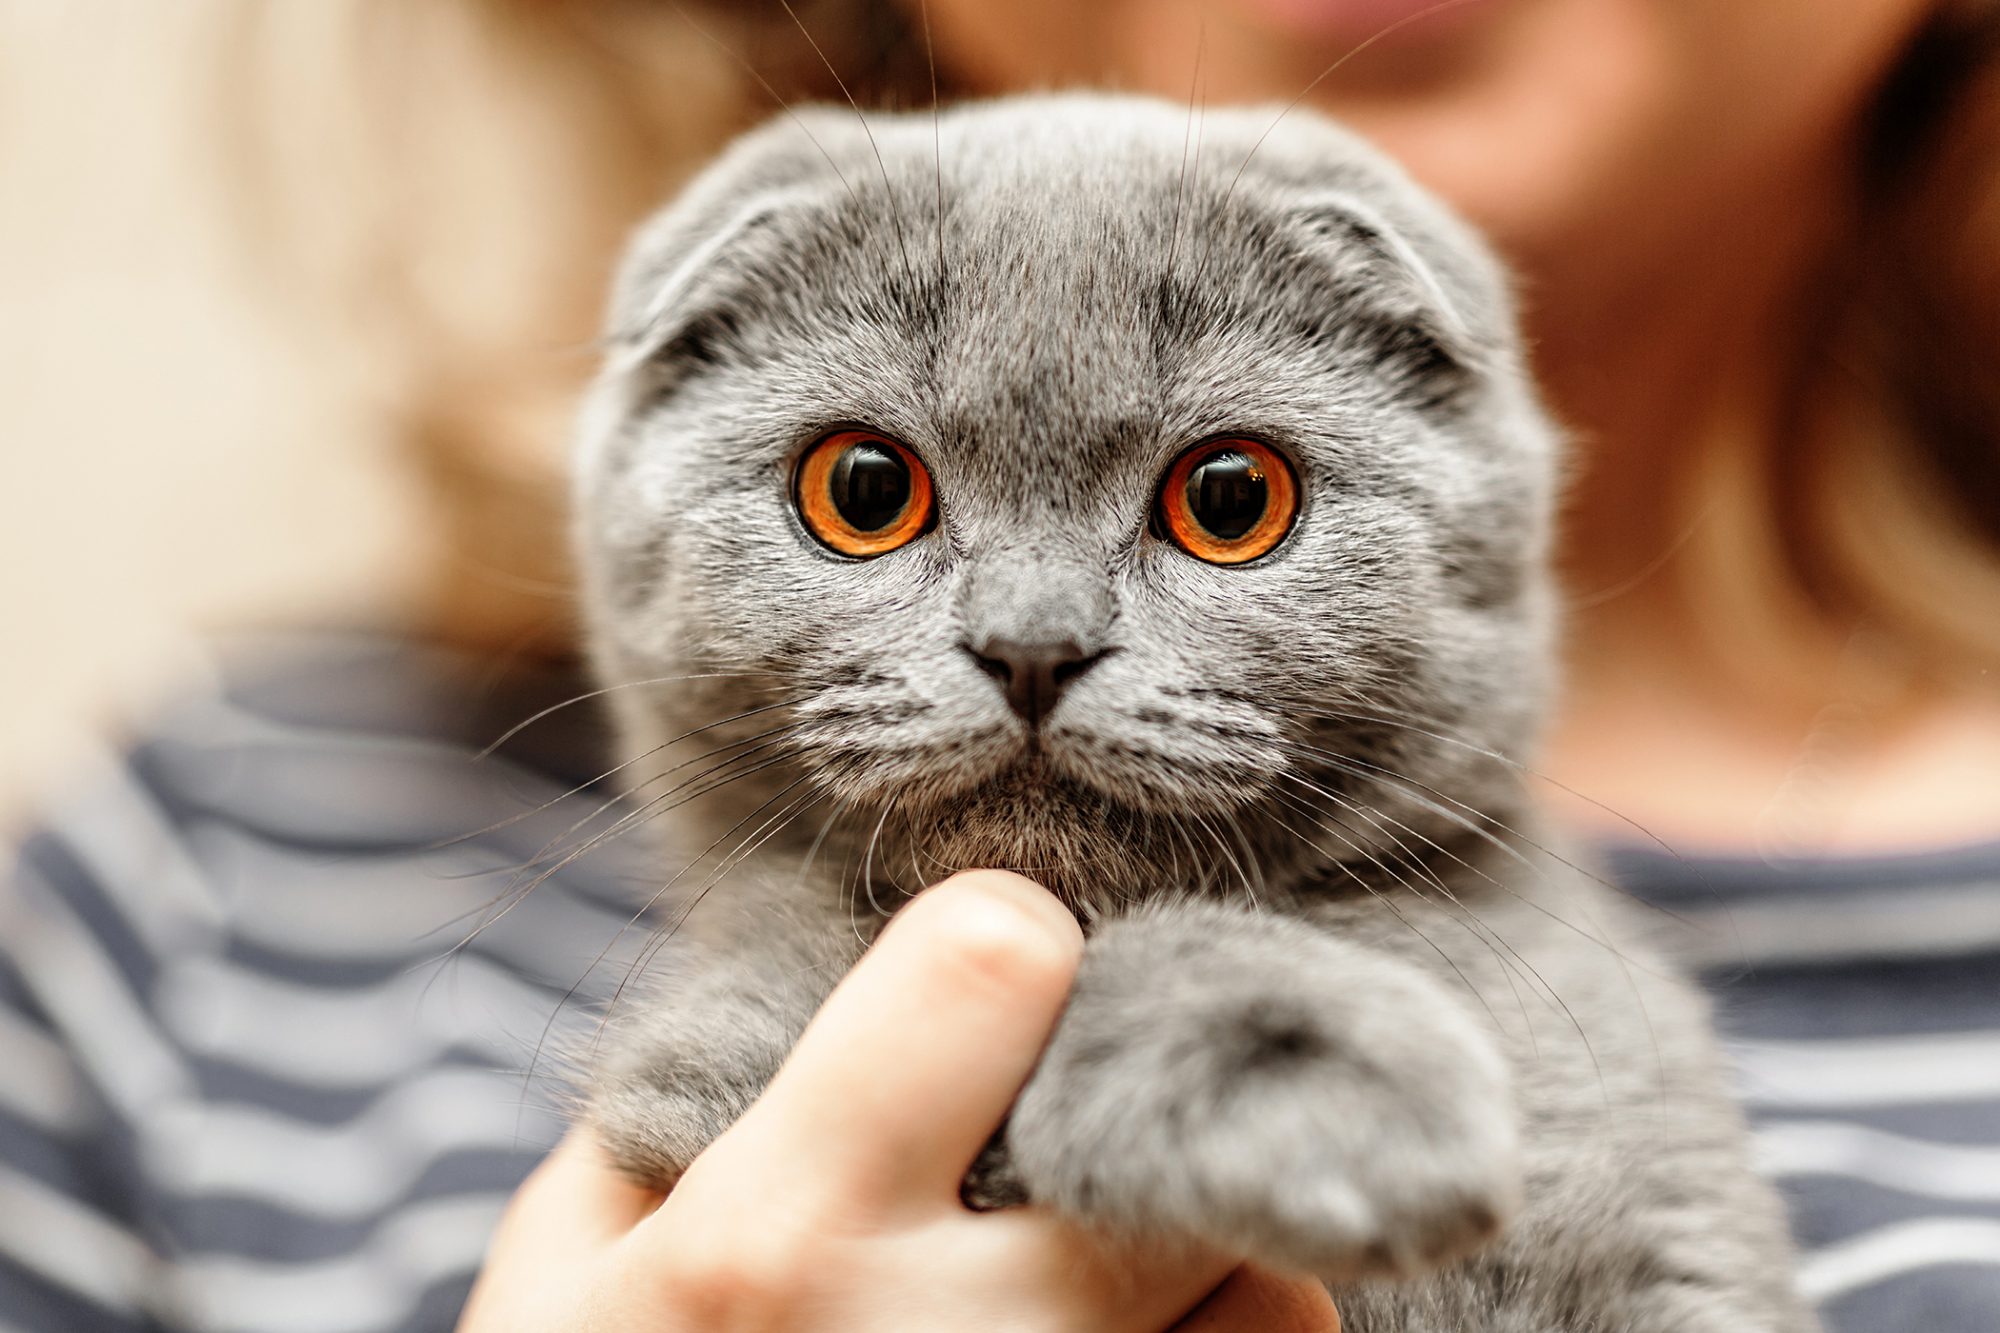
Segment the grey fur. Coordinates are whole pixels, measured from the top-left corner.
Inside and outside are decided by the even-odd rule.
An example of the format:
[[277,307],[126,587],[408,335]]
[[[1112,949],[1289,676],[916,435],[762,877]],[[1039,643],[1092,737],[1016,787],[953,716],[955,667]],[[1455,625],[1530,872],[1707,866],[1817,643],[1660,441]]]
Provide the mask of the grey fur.
[[[1022,98],[908,117],[808,109],[745,137],[639,235],[617,289],[611,357],[585,412],[576,527],[592,646],[629,743],[683,768],[641,791],[671,808],[669,860],[699,903],[646,1003],[623,1006],[600,1071],[592,1116],[630,1170],[667,1182],[758,1093],[816,1006],[903,895],[962,866],[1009,865],[1052,886],[1092,932],[1074,995],[1036,1074],[966,1189],[976,1203],[1031,1197],[1112,1230],[1186,1232],[1334,1282],[1350,1330],[1806,1330],[1775,1199],[1751,1174],[1700,1001],[1660,958],[1621,903],[1549,847],[1517,779],[1550,691],[1548,533],[1557,440],[1525,373],[1503,275],[1478,240],[1378,154],[1315,115],[1264,108],[1205,115],[1136,98]],[[1296,529],[1275,552],[1245,567],[1206,566],[1147,533],[1158,478],[1179,451],[1220,433],[1257,435],[1294,459],[1305,499]],[[806,537],[790,504],[791,469],[804,446],[844,422],[893,433],[927,461],[940,496],[938,528],[890,556],[845,562]],[[1108,651],[1031,736],[966,648],[996,637]]]

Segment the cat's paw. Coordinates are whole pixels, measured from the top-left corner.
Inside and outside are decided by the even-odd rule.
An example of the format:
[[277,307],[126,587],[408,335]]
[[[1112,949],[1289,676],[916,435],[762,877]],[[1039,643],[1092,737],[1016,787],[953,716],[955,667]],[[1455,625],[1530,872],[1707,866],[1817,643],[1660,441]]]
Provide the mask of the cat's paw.
[[673,978],[607,1029],[596,1060],[587,1117],[614,1164],[638,1181],[663,1190],[676,1182],[698,1154],[747,1111],[768,1085],[819,1001],[819,989],[798,981],[789,986],[770,985],[751,968],[718,967]]
[[1289,979],[1282,965],[1271,975],[1145,996],[1086,977],[1008,1129],[1008,1147],[1032,1198],[1119,1232],[1187,1234],[1268,1264],[1333,1280],[1419,1273],[1465,1254],[1492,1238],[1519,1204],[1520,1170],[1514,1114],[1502,1062],[1491,1041],[1421,978],[1405,989],[1391,973],[1358,1005],[1333,992],[1340,978]]
[[1482,1071],[1430,1069],[1417,1081],[1376,1061],[1306,1015],[1257,1009],[1221,1016],[1210,1092],[1177,1104],[1152,1105],[1154,1145],[1162,1151],[1151,1183],[1137,1180],[1160,1220],[1273,1265],[1339,1280],[1368,1276],[1412,1276],[1466,1255],[1496,1237],[1518,1206],[1521,1185],[1518,1146],[1503,1081]]
[[861,947],[850,929],[826,930],[823,922],[796,908],[748,897],[738,900],[743,922],[713,939],[678,941],[673,952],[659,960],[649,981],[609,1019],[588,1062],[592,1075],[586,1118],[617,1166],[633,1178],[658,1188],[671,1187],[702,1151],[745,1113],[766,1088],[820,1004]]
[[633,1043],[600,1068],[587,1111],[587,1120],[613,1164],[632,1179],[657,1190],[670,1189],[700,1153],[743,1114],[761,1092],[772,1071],[739,1059],[722,1058],[697,1038],[666,1042],[657,1034],[647,1041]]

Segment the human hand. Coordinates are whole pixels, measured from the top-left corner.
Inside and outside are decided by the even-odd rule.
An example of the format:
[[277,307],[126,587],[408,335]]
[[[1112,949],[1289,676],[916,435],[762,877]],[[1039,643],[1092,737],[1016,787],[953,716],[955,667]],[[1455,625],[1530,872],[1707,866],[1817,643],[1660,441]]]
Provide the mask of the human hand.
[[764,1096],[696,1161],[664,1201],[612,1172],[588,1137],[574,1132],[525,1183],[506,1213],[458,1333],[665,1333],[751,1330],[992,1328],[1147,1333],[1170,1328],[1226,1333],[1326,1333],[1339,1327],[1323,1290],[1240,1267],[1215,1252],[1109,1240],[1034,1207],[977,1215],[959,1204],[958,1183],[1025,1081],[1064,1003],[1083,945],[1073,918],[1039,886],[1004,872],[976,872],[942,883],[906,908],[825,1004]]

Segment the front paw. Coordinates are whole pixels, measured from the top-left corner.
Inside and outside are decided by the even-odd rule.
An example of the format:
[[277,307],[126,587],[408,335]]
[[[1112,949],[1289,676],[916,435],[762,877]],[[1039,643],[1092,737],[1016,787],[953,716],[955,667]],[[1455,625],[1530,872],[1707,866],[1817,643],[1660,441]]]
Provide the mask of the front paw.
[[1465,1254],[1493,1237],[1518,1204],[1520,1181],[1515,1125],[1503,1065],[1492,1044],[1429,979],[1402,967],[1298,968],[1296,956],[1262,968],[1229,965],[1226,941],[1219,967],[1196,965],[1175,975],[1138,967],[1148,954],[1105,938],[1108,965],[1096,968],[1088,955],[1072,1004],[1009,1124],[1008,1146],[1030,1196],[1098,1225],[1123,1232],[1187,1235],[1277,1267],[1344,1281],[1365,1276],[1414,1274]]
[[699,1154],[750,1108],[772,1079],[837,973],[796,965],[790,956],[771,951],[763,957],[685,958],[648,993],[607,1024],[595,1065],[588,1117],[615,1164],[631,1177],[657,1189],[670,1188]]
[[701,1152],[749,1109],[776,1073],[808,1021],[861,946],[845,919],[837,932],[807,913],[746,894],[735,905],[734,930],[711,931],[712,938],[680,939],[639,995],[630,996],[607,1021],[591,1060],[592,1078],[586,1117],[618,1167],[631,1177],[656,1188],[670,1188]]
[[748,1109],[775,1072],[780,1053],[755,1051],[730,1042],[717,1043],[698,1030],[676,1030],[659,1021],[648,1031],[625,1034],[612,1054],[598,1068],[586,1117],[615,1166],[634,1180],[656,1190],[669,1190],[702,1151]]

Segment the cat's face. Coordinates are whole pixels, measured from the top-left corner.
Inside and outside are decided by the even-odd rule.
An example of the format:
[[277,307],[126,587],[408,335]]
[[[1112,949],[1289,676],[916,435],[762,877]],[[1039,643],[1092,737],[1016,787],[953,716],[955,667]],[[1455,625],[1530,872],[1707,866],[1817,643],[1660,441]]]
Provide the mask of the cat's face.
[[738,804],[782,811],[816,795],[931,877],[965,864],[1015,865],[1088,896],[1263,874],[1315,857],[1378,854],[1411,836],[1452,827],[1439,798],[1479,803],[1493,791],[1494,766],[1473,749],[1518,747],[1533,724],[1544,683],[1544,537],[1552,436],[1521,376],[1504,292],[1485,253],[1399,176],[1338,130],[1295,111],[1251,154],[1276,110],[1212,113],[1192,131],[1184,109],[1117,99],[1018,99],[945,114],[871,118],[872,144],[853,115],[816,110],[743,141],[639,239],[618,295],[614,354],[586,416],[577,519],[590,629],[607,685],[693,672],[703,678],[617,692],[635,750],[746,710],[778,705],[694,739],[740,743]]

